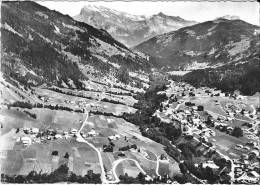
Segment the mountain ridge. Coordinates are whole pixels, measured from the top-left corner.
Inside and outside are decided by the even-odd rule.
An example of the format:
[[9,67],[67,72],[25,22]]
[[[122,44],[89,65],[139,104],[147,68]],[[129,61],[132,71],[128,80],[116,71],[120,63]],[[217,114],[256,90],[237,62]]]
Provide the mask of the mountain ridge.
[[161,12],[150,16],[138,15],[133,15],[104,7],[100,6],[84,6],[81,10],[79,15],[72,17],[76,20],[80,21],[85,22],[97,28],[101,28],[106,30],[116,39],[130,47],[131,47],[156,35],[181,28],[182,27],[196,24],[196,21],[188,21],[181,18],[177,16],[170,16],[166,15]]
[[146,56],[140,53],[134,52],[121,43],[116,40],[106,31],[102,29],[97,29],[92,26],[85,23],[76,21],[68,15],[64,15],[59,12],[49,9],[34,2],[2,2],[2,11],[1,28],[2,40],[1,44],[2,48],[2,70],[5,77],[11,81],[16,80],[23,83],[29,83],[32,85],[39,85],[40,83],[47,82],[55,84],[64,84],[64,82],[69,85],[73,84],[80,89],[89,74],[89,70],[93,68],[93,75],[100,77],[104,76],[112,71],[116,71],[122,66],[131,71],[141,70],[145,71],[150,69],[152,65],[147,61]]
[[259,32],[259,27],[240,20],[216,19],[218,20],[208,21],[174,31],[159,35],[152,38],[134,47],[135,49],[150,55],[153,60],[153,64],[160,68],[164,67],[170,70],[186,70],[197,69],[196,67],[192,69],[192,65],[200,65],[202,66],[197,68],[213,67],[217,67],[232,61],[237,62],[242,62],[244,58],[248,57],[250,55],[254,55],[258,50],[254,47],[259,45],[259,40],[256,36]]

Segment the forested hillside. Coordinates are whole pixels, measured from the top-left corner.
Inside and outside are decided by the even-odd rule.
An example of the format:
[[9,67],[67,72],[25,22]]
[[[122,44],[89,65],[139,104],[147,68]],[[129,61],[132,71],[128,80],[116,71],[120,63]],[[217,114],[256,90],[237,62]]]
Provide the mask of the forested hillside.
[[75,21],[73,18],[55,11],[50,10],[34,2],[3,2],[1,6],[1,21],[2,25],[1,29],[2,63],[2,70],[5,78],[11,78],[22,83],[28,83],[31,85],[36,85],[45,82],[57,84],[65,83],[66,84],[74,83],[76,87],[80,88],[86,76],[81,71],[79,66],[90,65],[97,71],[104,75],[111,70],[116,70],[119,66],[124,66],[130,70],[149,70],[151,66],[145,57],[135,53],[119,42],[114,39],[111,35],[104,30],[95,28],[85,23]]
[[259,60],[255,59],[255,61],[236,65],[234,64],[227,65],[216,69],[213,68],[197,70],[191,72],[183,76],[172,76],[172,79],[179,81],[183,81],[187,82],[196,87],[206,86],[216,88],[225,92],[233,93],[235,90],[239,90],[242,94],[247,95],[253,95],[257,92],[260,92],[260,86],[259,81],[260,77]]

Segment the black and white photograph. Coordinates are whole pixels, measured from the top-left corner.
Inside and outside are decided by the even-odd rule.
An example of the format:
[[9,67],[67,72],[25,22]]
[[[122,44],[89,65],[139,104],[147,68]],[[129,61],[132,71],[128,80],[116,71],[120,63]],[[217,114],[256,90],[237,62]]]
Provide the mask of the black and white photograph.
[[17,1],[9,0],[0,2],[1,21],[0,32],[1,43],[0,98],[0,162],[1,184],[206,184],[260,184],[260,70],[259,66],[260,40],[260,6],[256,0],[198,1],[170,0],[166,1],[120,0],[87,1],[67,0]]

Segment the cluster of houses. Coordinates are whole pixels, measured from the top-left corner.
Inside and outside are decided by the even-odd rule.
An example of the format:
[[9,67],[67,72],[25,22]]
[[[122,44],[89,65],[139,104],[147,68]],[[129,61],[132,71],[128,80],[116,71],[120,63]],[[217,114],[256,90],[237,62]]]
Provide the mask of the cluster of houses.
[[[78,130],[74,128],[73,128],[68,131],[64,131],[59,129],[46,129],[43,131],[38,128],[19,128],[19,132],[16,133],[19,135],[19,136],[15,138],[16,140],[16,142],[23,142],[21,143],[25,146],[27,146],[34,143],[42,143],[46,141],[46,140],[59,139],[67,139],[77,135]],[[83,138],[92,137],[98,136],[98,134],[94,128],[92,128],[89,132],[85,133],[82,132],[80,133]]]
[[[215,136],[215,131],[211,129],[206,126],[206,120],[198,114],[199,108],[190,102],[184,102],[189,106],[186,110],[169,108],[169,101],[162,103],[163,108],[162,112],[166,115],[172,120],[178,120],[181,124],[181,130],[184,135],[191,135],[195,134],[199,136],[207,142],[209,137]],[[247,151],[247,154],[242,154],[242,158],[238,160],[234,160],[235,168],[235,173],[236,179],[240,182],[250,182],[252,183],[260,181],[260,177],[259,172],[260,168],[259,161],[259,154],[260,148],[259,143],[251,141],[250,146],[237,145],[235,148],[239,150]],[[227,112],[227,117],[220,117],[216,120],[211,119],[211,123],[214,123],[215,127],[221,130],[221,128],[225,127],[228,134],[232,132],[233,129],[234,128],[223,122],[233,120],[235,115],[241,113],[245,115],[254,119],[255,116],[250,114],[250,112],[240,109],[235,106],[231,104],[227,104],[225,108]],[[245,132],[252,133],[252,135],[247,135],[255,138],[248,138],[251,139],[255,139],[259,140],[259,137],[254,135],[258,132],[259,126],[259,121],[254,121],[251,128],[246,129],[242,128]],[[171,83],[172,88],[179,90],[174,92],[176,93],[180,92],[180,86],[184,90],[189,90],[193,88],[189,85],[181,84],[175,85]],[[208,161],[200,164],[203,168],[208,166],[213,169],[218,169],[219,167],[212,161]],[[252,160],[252,156],[256,156],[257,160]],[[219,101],[216,100],[216,105],[220,105]],[[211,93],[210,89],[206,89],[207,92]]]
[[[256,111],[253,111],[251,112],[247,110],[245,110],[239,107],[229,103],[227,103],[224,107],[225,110],[227,114],[227,118],[225,118],[229,120],[227,121],[233,120],[234,116],[239,115],[237,114],[242,114],[243,116],[248,117],[254,119],[254,120],[258,118],[258,114],[257,116]],[[241,102],[239,103],[237,104],[244,104]]]
[[[239,159],[233,159],[233,162],[235,166],[234,170],[235,174],[235,177],[239,184],[240,183],[255,183],[260,181],[260,176],[259,171],[260,167],[259,160],[259,151],[255,150],[252,151],[248,153],[250,154],[242,154],[241,158]],[[250,155],[251,156],[258,158],[258,160],[249,160]]]

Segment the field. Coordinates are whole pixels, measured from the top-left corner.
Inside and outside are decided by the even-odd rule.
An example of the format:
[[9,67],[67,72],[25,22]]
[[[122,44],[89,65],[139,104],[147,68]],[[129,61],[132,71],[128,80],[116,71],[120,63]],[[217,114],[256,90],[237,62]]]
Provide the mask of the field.
[[[0,157],[1,155],[1,169],[3,173],[25,175],[33,170],[44,173],[49,173],[58,168],[60,165],[65,164],[69,167],[69,170],[79,175],[85,175],[89,169],[96,173],[101,173],[101,168],[97,152],[87,144],[77,142],[74,137],[44,141],[40,143],[33,143],[28,146],[24,146],[21,142],[16,142],[16,138],[24,136],[23,132],[16,133],[17,128],[39,128],[41,132],[49,129],[69,131],[73,128],[79,130],[87,114],[58,110],[52,110],[45,108],[22,109],[13,107],[9,110],[4,105],[0,110],[1,115],[0,120],[3,125],[0,142],[1,146]],[[149,176],[156,177],[156,164],[157,156],[163,154],[170,158],[164,151],[164,146],[145,137],[143,137],[138,128],[134,124],[127,122],[123,119],[111,116],[97,115],[89,114],[88,120],[81,131],[87,135],[90,130],[94,128],[98,134],[97,136],[88,136],[86,140],[91,143],[96,149],[100,150],[103,163],[106,171],[110,172],[114,161],[119,159],[126,158],[135,159]],[[88,103],[87,110],[106,112],[119,115],[125,112],[133,113],[137,110],[131,106],[138,101],[131,96],[121,95],[116,95],[112,93],[101,93],[105,91],[128,93],[130,92],[115,88],[106,89],[106,86],[93,82],[89,81],[84,83],[88,85],[87,88],[100,91],[101,92],[85,91],[79,91],[66,88],[62,88],[62,91],[71,92],[77,95],[82,95],[93,98],[93,100],[59,93],[49,90],[44,87],[33,87],[36,93],[30,100],[32,104],[37,103],[41,103],[47,105],[57,105],[67,107],[73,109],[80,108],[78,102],[80,101]],[[128,160],[120,163],[116,168],[117,174],[127,174],[136,178],[140,171],[134,162]],[[138,152],[134,150],[124,152],[126,156],[122,158],[118,156],[120,148],[136,144],[138,148],[144,148],[148,155],[147,159]],[[103,153],[102,149],[104,145],[109,145],[108,137],[116,134],[120,134],[120,139],[111,141],[115,144],[113,153]],[[117,104],[101,101],[97,102],[100,97],[122,102],[128,105]],[[21,99],[11,90],[8,92],[4,92],[6,96],[15,99],[12,101],[17,101]],[[25,110],[37,115],[36,119],[31,118],[26,114],[21,111]],[[50,102],[44,102],[38,98],[38,96],[49,97]],[[64,102],[66,100],[72,102]],[[129,87],[123,87],[130,89]]]
[[157,159],[156,155],[152,152],[148,150],[146,150],[147,153],[149,157],[148,158],[149,160],[156,161]]
[[37,115],[37,119],[30,118],[27,114],[23,113],[24,112],[17,111],[17,108],[11,108],[11,110],[3,109],[0,110],[1,117],[1,121],[3,124],[2,135],[6,133],[12,129],[13,128],[21,128],[25,127],[29,128],[36,127],[40,129],[52,128],[55,129],[62,129],[65,131],[67,131],[74,127],[78,129],[80,125],[77,121],[83,118],[83,114],[75,113],[67,112],[69,111],[54,110],[39,108],[35,108],[31,110],[28,110],[29,112],[34,113]]
[[223,116],[226,116],[226,113],[225,113],[218,104],[217,106],[215,100],[217,100],[217,98],[206,97],[204,98],[196,98],[190,102],[196,103],[195,104],[196,106],[201,105],[203,105],[205,110],[207,110]]
[[180,171],[178,164],[178,163],[173,164],[168,162],[159,162],[159,173],[162,177],[163,176],[168,174],[171,178],[172,177],[175,175],[181,174]]
[[109,153],[101,152],[102,159],[105,167],[108,171],[112,170],[112,162],[114,161],[112,157]]
[[[70,139],[66,140],[61,138],[60,140],[56,140],[50,141],[46,144],[34,144],[20,150],[2,150],[2,153],[7,152],[7,156],[6,160],[3,160],[2,171],[8,174],[20,174],[25,175],[29,173],[30,171],[35,170],[39,172],[42,170],[42,172],[50,172],[54,170],[63,164],[67,164],[73,172],[77,174],[84,175],[87,173],[87,170],[92,170],[96,173],[100,173],[100,167],[98,158],[95,151],[86,144],[82,143],[78,143],[75,139]],[[52,153],[53,151],[57,151],[58,155],[53,157]],[[63,158],[67,152],[69,155],[69,159]]]
[[137,177],[140,172],[141,172],[137,166],[136,166],[134,162],[129,160],[129,161],[127,160],[125,161],[123,161],[120,163],[119,164],[116,168],[116,173],[118,176],[123,175],[125,175],[125,173],[129,174],[127,175],[133,177]]
[[217,141],[213,141],[213,142],[222,153],[227,155],[231,157],[237,157],[241,156],[242,153],[247,153],[247,151],[245,150],[240,150],[235,149],[235,147],[237,144],[241,144],[245,146],[246,142],[250,141],[244,136],[241,138],[237,138],[233,136],[223,133],[217,130],[215,130],[216,134],[216,136],[212,136],[211,139],[215,139]]
[[151,161],[150,161],[145,158],[138,152],[134,152],[126,154],[131,158],[132,158],[139,162],[140,165],[147,174],[152,177],[155,176],[153,177],[157,176],[155,171],[156,169],[156,160],[155,162]]

